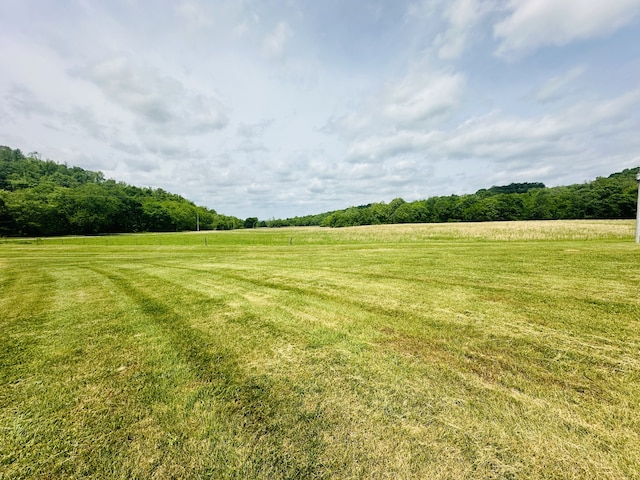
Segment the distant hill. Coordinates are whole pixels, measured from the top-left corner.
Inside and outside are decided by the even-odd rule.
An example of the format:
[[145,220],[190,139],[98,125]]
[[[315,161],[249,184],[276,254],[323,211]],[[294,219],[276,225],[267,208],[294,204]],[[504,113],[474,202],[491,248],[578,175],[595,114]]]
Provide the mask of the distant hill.
[[316,225],[334,227],[378,224],[409,223],[472,222],[522,220],[581,219],[630,219],[636,217],[637,187],[636,175],[639,169],[635,168],[616,173],[604,178],[600,177],[588,183],[548,188],[542,183],[515,183],[478,190],[475,194],[433,197],[408,203],[399,197],[388,203],[381,202],[313,215],[264,222],[268,226],[295,226]]
[[214,210],[199,206],[181,196],[158,189],[133,186],[107,178],[101,173],[63,165],[50,160],[41,160],[37,153],[25,155],[19,150],[0,145],[0,236],[35,236],[196,230],[197,217],[202,230],[249,228],[257,225],[270,227],[311,225],[334,227],[379,224],[564,219],[635,219],[636,212],[638,168],[628,169],[582,184],[548,188],[542,183],[515,183],[478,190],[475,194],[441,196],[410,202],[397,198],[388,203],[380,202],[306,216],[258,222],[254,216],[245,220],[219,214]]
[[201,229],[231,229],[243,226],[243,222],[237,218],[218,214],[215,210],[199,206],[178,195],[158,189],[136,187],[105,178],[101,172],[95,172],[76,167],[69,167],[50,160],[42,161],[37,153],[25,155],[19,150],[0,145],[0,235],[17,236],[44,236],[51,235],[178,231],[195,230],[198,217]]

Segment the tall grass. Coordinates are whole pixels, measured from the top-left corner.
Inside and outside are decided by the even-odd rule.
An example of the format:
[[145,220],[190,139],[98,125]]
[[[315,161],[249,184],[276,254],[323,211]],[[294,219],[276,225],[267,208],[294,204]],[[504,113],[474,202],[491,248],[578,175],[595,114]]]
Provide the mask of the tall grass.
[[151,245],[183,246],[246,245],[267,245],[272,246],[389,243],[411,243],[432,240],[488,241],[571,240],[624,240],[634,235],[635,222],[623,220],[561,220],[557,221],[543,221],[423,224],[375,225],[334,229],[317,227],[291,227],[276,229],[261,228],[245,230],[139,234],[37,238],[0,238],[0,243],[17,244],[96,246]]
[[632,243],[631,222],[524,222],[520,223],[383,226],[334,230],[298,229],[28,240],[0,244],[0,478],[640,478],[640,249]]

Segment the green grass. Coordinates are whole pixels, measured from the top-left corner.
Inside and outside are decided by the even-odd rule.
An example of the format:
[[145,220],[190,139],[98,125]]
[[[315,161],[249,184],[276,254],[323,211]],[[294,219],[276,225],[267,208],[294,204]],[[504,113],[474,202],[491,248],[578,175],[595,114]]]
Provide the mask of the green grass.
[[330,230],[317,228],[75,238],[5,240],[0,246],[0,478],[640,478],[640,248],[634,244],[632,222],[524,222],[520,223],[381,226]]

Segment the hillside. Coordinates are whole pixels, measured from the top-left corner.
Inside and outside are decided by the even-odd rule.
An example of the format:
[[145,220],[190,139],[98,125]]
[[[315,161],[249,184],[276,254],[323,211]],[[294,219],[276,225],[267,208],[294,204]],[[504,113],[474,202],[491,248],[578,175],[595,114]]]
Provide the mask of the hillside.
[[336,227],[400,223],[431,223],[530,220],[591,219],[630,219],[636,216],[637,188],[636,175],[639,169],[634,167],[605,177],[600,177],[588,183],[548,188],[543,183],[515,183],[478,190],[475,194],[442,196],[407,203],[400,197],[388,203],[381,202],[313,215],[266,222],[267,226],[307,226],[314,225]]
[[[104,178],[104,174],[39,159],[37,154],[25,155],[19,150],[0,145],[0,236],[35,236],[140,232],[160,232],[196,230],[198,217],[202,230],[222,230],[256,226],[259,219],[252,217],[243,221],[235,217],[218,214],[215,210],[200,206],[178,195],[159,189],[134,186]],[[382,202],[300,217],[263,221],[258,225],[271,227],[292,226],[319,226],[334,227],[402,223],[428,223],[574,219],[629,219],[635,217],[637,193],[636,175],[638,167],[598,178],[588,183],[548,188],[542,183],[515,183],[478,190],[475,194],[441,196],[410,202],[397,198],[388,203]]]
[[52,235],[179,231],[196,229],[198,216],[201,229],[232,229],[243,225],[238,218],[218,214],[215,210],[199,206],[178,195],[158,189],[136,187],[105,178],[101,172],[95,172],[39,159],[37,154],[23,155],[21,151],[0,145],[0,235],[19,236],[43,236]]

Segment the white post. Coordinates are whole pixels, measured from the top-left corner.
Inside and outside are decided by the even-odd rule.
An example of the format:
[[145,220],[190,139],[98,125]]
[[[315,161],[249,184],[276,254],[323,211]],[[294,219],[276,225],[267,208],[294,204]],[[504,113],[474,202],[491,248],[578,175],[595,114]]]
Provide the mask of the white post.
[[636,225],[635,238],[635,242],[636,244],[640,243],[640,172],[639,172],[636,177],[638,182],[638,191],[637,212]]
[[199,213],[197,213],[197,231],[200,231],[199,217]]

